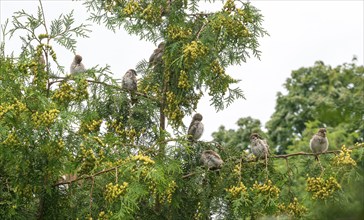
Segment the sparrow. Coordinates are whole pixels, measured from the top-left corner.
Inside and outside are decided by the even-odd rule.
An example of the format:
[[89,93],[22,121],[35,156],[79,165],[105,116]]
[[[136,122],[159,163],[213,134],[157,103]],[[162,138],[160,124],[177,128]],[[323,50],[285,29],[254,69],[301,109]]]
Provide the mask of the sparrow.
[[[320,128],[316,134],[314,134],[310,141],[310,148],[314,154],[322,153],[327,151],[329,143],[327,138],[326,135],[326,129],[324,128]],[[315,155],[315,159],[318,160],[319,160],[318,155]]]
[[189,127],[188,130],[188,140],[191,141],[196,141],[201,138],[202,135],[204,130],[204,126],[201,121],[202,121],[203,117],[201,114],[197,113],[193,116],[193,117]]
[[151,56],[150,55],[149,61],[149,65],[150,67],[162,62],[162,57],[164,52],[165,44],[166,43],[162,42],[158,45],[158,48],[156,48]]
[[135,94],[134,94],[137,90],[137,77],[136,79],[137,74],[135,70],[133,69],[129,69],[124,75],[122,81],[122,88],[128,90],[130,93],[131,99],[133,104],[135,103],[137,99],[135,98]]
[[86,71],[85,67],[82,62],[81,64],[82,58],[80,55],[75,55],[73,62],[71,64],[70,69],[70,73],[73,74],[81,73]]
[[223,163],[223,161],[220,156],[220,155],[215,152],[216,151],[210,150],[206,150],[202,152],[200,160],[203,164],[211,170],[213,170],[220,169]]
[[266,161],[269,153],[269,147],[266,141],[261,138],[259,134],[255,133],[252,133],[250,137],[251,149],[252,153],[254,154],[257,159],[257,160],[261,158],[265,158]]

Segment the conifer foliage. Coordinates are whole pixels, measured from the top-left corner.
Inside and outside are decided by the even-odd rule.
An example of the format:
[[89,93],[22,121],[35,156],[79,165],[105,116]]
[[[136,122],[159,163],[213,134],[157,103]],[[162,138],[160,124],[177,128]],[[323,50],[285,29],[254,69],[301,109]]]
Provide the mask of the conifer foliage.
[[[5,54],[6,43],[1,41],[0,62],[0,219],[231,219],[254,218],[264,215],[286,215],[301,217],[308,214],[300,196],[294,197],[293,189],[283,188],[291,179],[292,172],[280,173],[270,158],[268,165],[247,157],[242,148],[231,151],[228,145],[219,142],[189,141],[182,119],[194,112],[201,97],[208,94],[211,98],[211,106],[219,111],[230,105],[235,99],[244,98],[242,90],[233,86],[236,81],[225,70],[230,65],[244,63],[249,56],[260,56],[258,39],[267,34],[261,25],[262,17],[258,9],[247,2],[226,0],[221,9],[214,12],[199,11],[200,1],[164,0],[151,1],[145,0],[87,0],[84,4],[90,14],[90,20],[103,25],[116,32],[123,28],[129,33],[144,40],[163,44],[163,55],[152,62],[141,60],[135,68],[140,77],[136,92],[122,88],[120,81],[111,77],[109,67],[94,66],[78,74],[71,74],[58,62],[54,44],[58,44],[75,53],[77,41],[81,37],[88,37],[91,26],[76,23],[72,11],[52,21],[46,21],[41,0],[36,15],[29,14],[24,10],[14,13],[9,31],[6,23],[2,28],[9,38],[21,32],[22,52],[17,56]],[[316,199],[324,199],[343,194],[341,182],[337,180],[337,176],[307,177],[307,190]],[[356,171],[357,161],[361,160],[362,145],[358,144],[355,148],[357,156],[353,159],[351,155],[352,148],[343,148],[335,158],[335,166],[345,165],[344,175],[350,171],[352,176],[361,178]],[[219,156],[221,167],[213,170],[201,163],[201,152],[213,152]],[[173,135],[166,130],[167,124],[173,128]]]

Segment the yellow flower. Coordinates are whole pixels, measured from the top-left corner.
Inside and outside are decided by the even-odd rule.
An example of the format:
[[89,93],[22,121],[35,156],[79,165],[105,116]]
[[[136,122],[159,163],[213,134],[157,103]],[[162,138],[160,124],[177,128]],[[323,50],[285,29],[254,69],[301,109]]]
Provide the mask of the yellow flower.
[[306,190],[313,193],[312,199],[324,199],[331,196],[334,192],[342,188],[341,187],[341,186],[334,177],[330,177],[329,179],[325,180],[323,178],[319,177],[308,177],[307,180],[307,186]]
[[225,190],[234,198],[237,197],[243,193],[243,194],[247,192],[247,189],[245,185],[241,182],[240,182],[238,186],[233,186],[230,188]]
[[139,161],[143,162],[144,165],[152,164],[156,163],[148,156],[145,156],[139,153],[138,155],[131,156],[131,160],[134,161]]
[[281,190],[277,187],[273,185],[271,180],[268,180],[267,183],[261,184],[256,181],[253,185],[253,189],[265,195],[269,195],[267,196],[272,197],[278,198],[280,191]]
[[193,41],[189,44],[185,45],[183,49],[183,53],[184,61],[187,66],[192,65],[198,57],[202,57],[203,56],[207,53],[208,49],[202,42],[198,41]]
[[119,185],[117,182],[115,185],[112,183],[110,183],[106,185],[105,194],[105,199],[109,202],[111,202],[120,196],[124,193],[125,193],[128,186],[128,184],[127,182],[123,182],[122,185]]
[[333,159],[333,165],[337,166],[346,165],[356,166],[356,161],[352,159],[350,153],[351,155],[352,150],[347,149],[345,145],[343,145],[341,149],[341,150],[340,154],[335,156]]

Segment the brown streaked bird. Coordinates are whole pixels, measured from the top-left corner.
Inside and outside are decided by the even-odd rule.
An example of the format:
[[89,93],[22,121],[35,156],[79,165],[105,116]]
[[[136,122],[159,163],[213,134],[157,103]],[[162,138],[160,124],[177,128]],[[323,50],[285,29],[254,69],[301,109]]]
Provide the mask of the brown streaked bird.
[[149,62],[149,67],[157,65],[157,64],[162,62],[162,57],[164,52],[165,44],[166,43],[162,42],[158,45],[158,48],[156,48],[151,56],[150,55]]
[[201,157],[200,159],[203,164],[211,170],[214,170],[219,169],[222,167],[223,161],[220,156],[219,154],[212,150],[206,150],[202,152]]
[[74,74],[81,73],[86,71],[85,67],[82,62],[82,56],[78,55],[75,55],[73,62],[71,63],[70,70],[70,74]]
[[137,74],[135,70],[133,69],[129,69],[124,75],[122,81],[122,88],[128,90],[130,93],[131,98],[132,102],[133,105],[137,100],[135,96],[135,92],[137,91],[137,77],[136,79]]
[[264,141],[258,133],[252,133],[250,137],[251,149],[252,152],[255,156],[257,162],[260,158],[264,158],[265,162],[265,166],[267,174],[268,176],[268,156],[270,152],[269,147],[265,139]]
[[269,153],[269,147],[266,141],[261,138],[259,134],[256,133],[252,133],[250,137],[251,149],[252,152],[255,156],[258,159],[267,157]]
[[[325,128],[320,128],[316,134],[314,134],[310,141],[310,148],[314,154],[317,154],[326,152],[328,148],[329,144],[328,138],[326,136],[326,132],[327,132]],[[319,160],[318,155],[315,155],[315,159],[318,160]]]
[[188,130],[188,140],[191,141],[196,141],[201,138],[202,135],[204,130],[204,126],[202,122],[203,117],[200,113],[196,113],[193,117],[189,127]]

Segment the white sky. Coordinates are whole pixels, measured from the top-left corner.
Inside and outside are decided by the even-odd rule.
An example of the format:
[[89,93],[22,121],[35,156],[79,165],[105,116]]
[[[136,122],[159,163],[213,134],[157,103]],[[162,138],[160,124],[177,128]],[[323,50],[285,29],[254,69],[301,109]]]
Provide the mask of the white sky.
[[[274,111],[277,91],[283,91],[282,85],[289,76],[292,70],[313,65],[315,61],[321,60],[326,64],[334,66],[350,61],[355,54],[358,58],[358,65],[363,65],[364,54],[363,49],[364,33],[364,1],[359,0],[355,1],[344,0],[340,1],[297,1],[251,0],[252,4],[262,11],[264,18],[263,26],[271,35],[260,40],[262,54],[260,62],[257,58],[248,59],[246,63],[239,66],[229,67],[228,71],[233,77],[243,80],[237,85],[245,92],[246,100],[238,100],[224,111],[216,113],[214,108],[209,103],[209,97],[205,97],[199,104],[198,111],[204,115],[205,131],[202,140],[211,140],[211,133],[217,130],[220,125],[224,125],[228,129],[237,127],[235,123],[241,117],[249,116],[261,120],[264,126]],[[152,43],[139,40],[137,36],[130,36],[122,29],[114,33],[101,26],[94,24],[91,28],[90,38],[78,38],[77,53],[83,56],[83,61],[86,67],[91,67],[98,64],[102,66],[109,64],[115,78],[121,78],[128,69],[134,68],[141,59],[147,59],[156,47]],[[88,14],[82,3],[68,0],[59,1],[53,0],[43,0],[43,4],[46,15],[47,24],[62,13],[67,14],[74,8],[77,23],[87,23]],[[1,24],[4,24],[6,18],[11,18],[13,12],[23,9],[28,12],[35,14],[38,6],[38,1],[0,0],[0,12]],[[74,55],[70,52],[54,44],[55,49],[59,63],[68,69]],[[13,51],[17,54],[20,52],[20,41],[17,36],[10,40],[5,38],[8,55]],[[191,116],[184,119],[186,126],[190,123]]]

